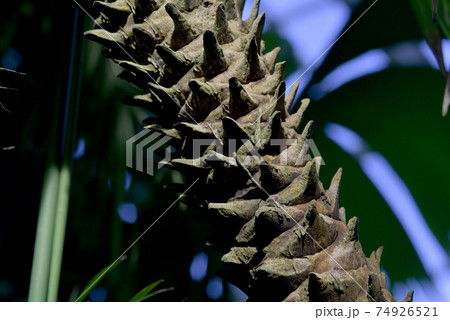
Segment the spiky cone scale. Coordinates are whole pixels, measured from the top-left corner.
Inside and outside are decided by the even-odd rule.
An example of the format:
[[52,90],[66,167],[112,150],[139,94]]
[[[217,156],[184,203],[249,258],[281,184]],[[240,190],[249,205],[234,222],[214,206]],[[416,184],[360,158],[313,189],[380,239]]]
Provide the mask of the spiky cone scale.
[[[279,48],[264,55],[264,44],[261,39],[265,15],[259,13],[259,0],[255,0],[249,20],[241,21],[244,0],[139,0],[136,8],[126,8],[123,0],[96,5],[105,21],[111,21],[107,34],[99,29],[87,32],[88,37],[110,48],[110,57],[119,59],[121,65],[133,74],[134,82],[149,83],[144,94],[133,98],[135,103],[155,109],[159,119],[148,128],[170,135],[179,148],[177,158],[170,162],[173,168],[195,175],[202,179],[192,191],[205,210],[205,217],[212,222],[217,231],[214,246],[223,251],[224,277],[247,293],[251,301],[396,301],[386,288],[386,275],[380,271],[381,249],[366,258],[358,239],[358,218],[353,218],[346,222],[344,209],[339,207],[339,192],[342,170],[338,171],[327,191],[319,180],[320,159],[310,160],[308,141],[311,137],[313,125],[312,121],[306,124],[301,134],[297,133],[309,100],[304,100],[300,109],[293,115],[289,115],[298,87],[297,82],[288,95],[283,80],[286,62],[276,63]],[[195,138],[209,139],[217,141],[203,148],[201,154],[194,155],[191,148]],[[133,57],[139,57],[138,62],[118,52],[114,39]],[[289,139],[293,144],[270,146],[271,139]],[[235,150],[229,151],[234,139],[238,140]],[[147,42],[139,44],[137,40],[146,38]],[[405,300],[412,301],[412,292]],[[127,6],[134,1],[126,1]]]

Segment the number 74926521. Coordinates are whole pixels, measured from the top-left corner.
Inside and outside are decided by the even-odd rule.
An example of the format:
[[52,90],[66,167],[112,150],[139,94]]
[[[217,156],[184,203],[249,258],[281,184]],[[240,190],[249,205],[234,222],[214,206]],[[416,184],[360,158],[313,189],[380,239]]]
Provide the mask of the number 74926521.
[[386,316],[413,316],[420,317],[418,316],[428,317],[426,316],[434,317],[438,316],[437,313],[437,307],[431,307],[433,308],[417,306],[419,307],[377,307],[377,316],[385,315]]

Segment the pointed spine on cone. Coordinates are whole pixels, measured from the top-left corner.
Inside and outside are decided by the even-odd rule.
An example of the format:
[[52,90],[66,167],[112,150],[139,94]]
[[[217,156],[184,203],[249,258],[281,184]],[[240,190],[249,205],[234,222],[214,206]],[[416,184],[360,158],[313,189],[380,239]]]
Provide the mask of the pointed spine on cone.
[[306,164],[303,170],[301,175],[293,180],[291,184],[280,192],[276,194],[269,197],[268,200],[269,204],[272,200],[273,201],[279,204],[290,205],[295,205],[304,203],[318,197],[320,190],[318,184],[319,180],[315,161],[311,161]]
[[222,120],[224,132],[224,139],[227,140],[239,141],[239,143],[242,143],[242,140],[250,140],[249,134],[232,118],[228,117],[224,117]]
[[253,276],[261,283],[265,283],[265,286],[269,286],[273,292],[270,298],[263,295],[264,287],[254,286],[252,290],[257,301],[266,301],[281,300],[285,299],[288,294],[294,290],[306,280],[312,268],[312,264],[306,259],[269,258],[271,259],[264,259],[262,263],[256,266],[252,271]]
[[275,93],[273,100],[271,109],[267,113],[272,114],[278,111],[281,115],[282,119],[285,119],[287,116],[286,110],[285,95],[286,89],[286,85],[285,81],[282,81],[278,87]]
[[274,94],[280,83],[283,79],[286,67],[286,62],[279,62],[281,63],[276,63],[272,74],[266,80],[266,82],[264,86],[264,91],[272,95]]
[[407,295],[404,300],[401,301],[403,302],[413,302],[414,291],[412,290],[410,290],[407,294]]
[[253,3],[252,9],[249,17],[245,22],[246,26],[249,28],[250,28],[258,16],[260,5],[260,0],[255,0]]
[[342,168],[340,168],[336,173],[333,178],[330,186],[326,193],[329,199],[331,208],[332,216],[334,219],[339,220],[340,219],[339,214],[339,195],[342,176]]
[[377,249],[377,250],[372,252],[368,260],[368,265],[371,271],[375,272],[379,272],[380,271],[380,267],[382,252],[383,252],[383,248],[382,246]]
[[205,31],[203,38],[203,46],[204,48],[202,60],[199,66],[195,68],[194,72],[198,77],[205,76],[208,78],[211,78],[216,75],[226,70],[228,67],[223,51],[213,32],[209,31]]
[[299,167],[305,166],[309,159],[309,141],[308,141],[311,137],[314,127],[314,122],[310,120],[305,127],[302,133],[296,140],[293,144],[289,146],[281,152],[279,156],[274,159],[274,163],[284,165]]
[[279,47],[277,47],[268,53],[264,55],[264,60],[267,68],[269,72],[273,72],[276,62],[276,61],[281,50],[281,48]]
[[384,296],[382,290],[382,289],[379,278],[378,277],[375,273],[371,273],[369,274],[368,285],[368,300],[372,300],[376,302],[385,302],[387,301]]
[[267,236],[267,242],[269,242],[274,238],[278,236],[282,233],[296,226],[303,218],[306,210],[303,204],[302,209],[298,208],[298,210],[292,210],[292,208],[285,206],[271,206],[267,205],[259,208],[255,214],[255,229],[260,232]]
[[132,36],[125,41],[135,50],[140,54],[135,54],[135,58],[139,61],[141,61],[144,63],[148,63],[148,59],[151,55],[156,47],[157,41],[155,34],[150,30],[145,28],[141,25],[137,25],[132,28]]
[[222,261],[225,265],[230,266],[237,266],[241,265],[246,266],[250,265],[252,260],[258,252],[258,249],[254,247],[233,247],[230,251],[222,257]]
[[180,104],[177,100],[174,94],[176,92],[172,89],[169,89],[159,85],[153,83],[149,83],[150,91],[162,103],[166,112],[170,110],[173,117],[174,112],[176,116],[180,109]]
[[142,21],[147,17],[154,11],[158,9],[160,7],[157,1],[155,0],[135,0],[134,5],[135,3],[135,17],[136,15],[138,21]]
[[298,129],[300,125],[306,111],[310,103],[310,99],[303,99],[301,102],[301,106],[297,112],[289,116],[286,121],[286,127],[296,130]]
[[314,128],[314,120],[313,122],[312,120],[308,122],[303,131],[301,137],[305,140],[310,139],[312,136]]
[[335,301],[339,301],[339,296],[344,293],[344,288],[339,280],[331,275],[330,277],[326,274],[323,275],[315,273],[310,273],[309,278],[308,289],[309,301],[314,302]]
[[242,200],[234,201],[226,203],[210,203],[208,206],[209,214],[215,216],[214,219],[219,219],[223,221],[232,220],[239,220],[248,221],[253,217],[261,202],[261,199],[255,199],[253,200]]
[[256,19],[255,19],[251,26],[248,37],[249,41],[250,40],[254,37],[255,37],[257,48],[258,53],[262,53],[262,36],[265,23],[265,14],[263,13]]
[[179,80],[191,67],[192,63],[184,54],[180,52],[176,52],[169,48],[163,45],[157,45],[156,49],[158,53],[161,58],[165,63],[164,70],[164,77],[169,78],[173,81]]
[[291,229],[284,232],[271,242],[264,250],[266,254],[266,258],[282,257],[289,258],[302,258],[319,252],[330,245],[336,239],[336,228],[331,224],[327,223],[314,205],[311,205],[306,212],[303,220],[301,224],[297,224]]
[[281,113],[278,111],[276,111],[269,120],[267,126],[263,130],[261,135],[260,148],[262,155],[271,154],[275,155],[280,153],[281,150],[283,150],[284,146],[283,147],[284,141],[289,137],[283,126]]
[[[286,104],[286,108],[285,106],[286,112],[288,114],[290,114],[290,111],[294,103],[295,98],[298,91],[300,82],[298,81],[296,81],[291,87],[288,95],[285,100]],[[302,102],[303,104],[303,99]],[[297,129],[296,127],[295,130]]]
[[242,79],[245,83],[258,80],[264,77],[265,73],[261,65],[260,58],[259,60],[258,46],[256,41],[256,37],[253,37],[249,42],[244,52],[244,58],[243,67],[244,75]]
[[[266,127],[263,130],[262,136],[267,138],[267,142],[271,147],[274,139],[286,139],[287,135],[284,130],[282,117],[280,111],[275,111],[270,118],[267,123],[268,123]],[[275,149],[279,149],[278,145],[274,145]],[[278,150],[278,154],[279,152],[281,150]]]
[[358,239],[358,235],[359,221],[357,217],[354,217],[350,219],[347,225],[347,231],[345,235],[344,234],[343,242],[346,243],[353,241],[357,241]]
[[230,78],[229,85],[230,97],[228,106],[225,107],[224,114],[234,119],[235,119],[253,110],[258,106],[256,102],[252,99],[248,93],[244,88],[237,78]]
[[286,68],[286,62],[284,61],[285,62],[276,63],[272,77],[279,83],[279,82],[283,81],[284,76]]
[[220,100],[218,90],[212,83],[208,83],[198,80],[191,80],[189,83],[189,87],[192,91],[191,95],[186,102],[185,107],[180,111],[180,115],[182,118],[186,118],[186,113],[187,113],[196,119],[200,120],[220,105]]
[[226,14],[225,8],[225,4],[220,4],[218,7],[216,15],[216,19],[214,28],[215,34],[220,44],[225,44],[230,43],[234,41],[234,37],[232,32],[230,29]]
[[172,19],[174,23],[174,29],[171,40],[171,48],[178,49],[183,47],[190,42],[196,38],[197,33],[194,29],[179,10],[174,4],[168,3],[165,7],[168,14]]
[[144,80],[147,84],[149,79],[153,78],[157,78],[160,74],[160,70],[156,68],[153,64],[143,65],[137,63],[124,60],[120,61],[119,60],[119,65],[125,69],[135,74],[141,79],[146,79]]
[[302,169],[297,168],[289,166],[281,166],[272,164],[264,161],[260,166],[261,175],[260,179],[263,187],[270,192],[277,192],[288,185],[290,182],[301,174]]

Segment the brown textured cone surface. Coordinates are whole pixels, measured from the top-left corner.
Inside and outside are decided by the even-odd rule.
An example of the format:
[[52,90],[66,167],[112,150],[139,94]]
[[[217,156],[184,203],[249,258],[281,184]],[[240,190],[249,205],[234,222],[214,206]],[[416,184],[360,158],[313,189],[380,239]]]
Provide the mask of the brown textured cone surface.
[[[251,301],[396,301],[386,288],[386,275],[380,271],[381,248],[367,259],[358,240],[358,218],[353,218],[346,222],[345,211],[339,207],[339,191],[342,172],[339,168],[327,191],[319,180],[320,159],[310,159],[307,141],[311,136],[313,124],[310,120],[299,134],[298,129],[309,101],[305,99],[297,113],[288,115],[298,87],[296,82],[289,94],[285,94],[286,85],[283,81],[285,62],[276,63],[279,48],[265,54],[261,38],[265,17],[264,13],[259,13],[259,0],[255,1],[251,15],[245,22],[241,20],[244,0],[118,0],[114,2],[95,2],[95,8],[101,13],[97,21],[100,28],[86,32],[86,36],[108,48],[108,55],[125,68],[124,78],[145,90],[142,95],[133,97],[130,103],[149,109],[156,117],[148,128],[167,134],[178,149],[177,156],[171,163],[174,168],[202,179],[185,198],[186,202],[203,209],[217,232],[212,242],[217,249],[223,251],[224,277],[247,293]],[[210,139],[218,142],[203,148],[201,154],[193,154],[194,139]],[[290,144],[273,145],[270,139],[289,139]],[[235,152],[228,152],[232,139],[237,139]],[[412,292],[405,300],[412,301]]]

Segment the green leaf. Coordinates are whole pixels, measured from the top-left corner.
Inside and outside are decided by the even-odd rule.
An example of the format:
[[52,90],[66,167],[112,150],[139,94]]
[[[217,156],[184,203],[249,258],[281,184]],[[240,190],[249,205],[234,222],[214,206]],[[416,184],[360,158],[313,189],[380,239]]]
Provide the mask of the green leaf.
[[124,256],[123,256],[117,260],[104,268],[99,272],[91,279],[83,290],[81,295],[74,301],[76,302],[80,302],[85,300],[89,294],[103,278],[113,270],[123,261],[128,257]]
[[142,302],[149,299],[150,298],[156,295],[166,292],[172,291],[175,289],[173,288],[164,288],[166,289],[161,289],[157,291],[151,293],[143,297],[137,301],[134,302]]
[[[363,0],[354,10],[349,21],[342,31],[349,30],[336,43],[327,55],[325,60],[315,73],[305,92],[314,84],[319,83],[323,78],[340,65],[372,49],[386,47],[404,41],[417,39],[421,38],[421,31],[417,24],[415,17],[408,0],[378,0],[375,4],[373,0]],[[431,12],[428,20],[431,20]]]
[[146,296],[161,283],[163,282],[162,278],[161,280],[156,281],[146,287],[139,292],[128,301],[130,302],[140,302],[146,299]]
[[24,73],[13,70],[5,68],[0,67],[0,71],[3,71],[9,73],[20,75],[27,75]]

